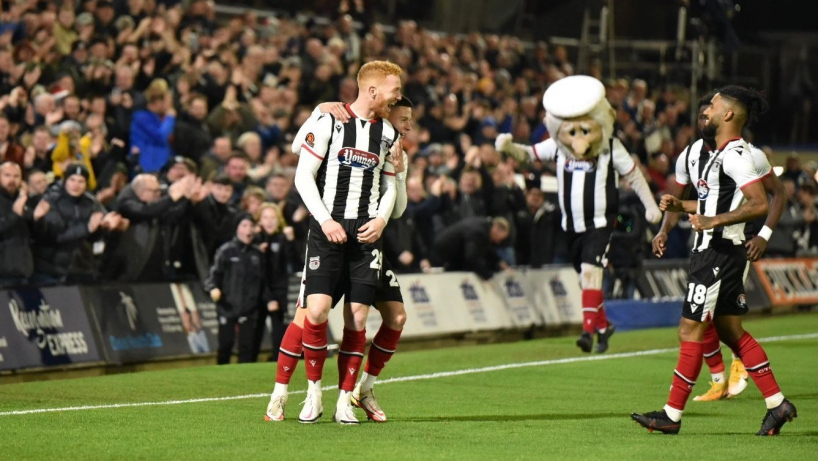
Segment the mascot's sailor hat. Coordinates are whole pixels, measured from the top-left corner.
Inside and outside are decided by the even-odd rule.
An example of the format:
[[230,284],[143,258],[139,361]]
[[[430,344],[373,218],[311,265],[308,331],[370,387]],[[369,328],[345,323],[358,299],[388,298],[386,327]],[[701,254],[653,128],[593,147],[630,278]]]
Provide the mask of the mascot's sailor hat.
[[543,105],[546,111],[545,125],[552,137],[559,131],[559,127],[565,119],[570,119],[583,116],[589,116],[600,124],[604,140],[613,135],[614,111],[605,97],[606,91],[604,85],[597,78],[581,75],[564,77],[550,85],[543,97]]

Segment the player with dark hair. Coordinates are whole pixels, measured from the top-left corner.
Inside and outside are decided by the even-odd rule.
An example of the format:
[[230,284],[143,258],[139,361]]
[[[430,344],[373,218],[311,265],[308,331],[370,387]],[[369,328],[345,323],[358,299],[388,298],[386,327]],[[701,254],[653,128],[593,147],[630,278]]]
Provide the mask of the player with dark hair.
[[[344,105],[350,117],[345,124],[328,113],[307,120],[295,182],[296,186],[311,215],[307,249],[304,295],[306,307],[302,339],[308,382],[307,398],[298,420],[304,423],[315,423],[323,413],[321,379],[327,354],[327,320],[336,286],[344,273],[349,275],[349,299],[352,312],[369,309],[380,281],[382,258],[381,234],[393,210],[396,192],[394,167],[385,160],[399,134],[387,120],[392,107],[400,98],[400,67],[387,61],[372,61],[361,67],[358,76],[359,93],[355,103]],[[333,420],[343,424],[358,424],[351,406],[351,390],[341,389]],[[362,356],[365,348],[365,331],[351,331],[341,346],[346,355]],[[381,193],[381,180],[386,189]]]
[[[758,220],[749,222],[745,226],[745,235],[747,239],[748,265],[753,261],[757,261],[765,251],[767,242],[778,223],[786,203],[786,192],[781,182],[774,173],[771,165],[764,152],[750,144],[750,149],[755,167],[760,177],[766,193],[773,196],[768,215],[759,230]],[[731,398],[741,393],[747,386],[748,375],[740,358],[733,354],[729,380],[725,382],[725,367],[721,352],[721,346],[715,326],[711,321],[705,330],[703,356],[711,372],[711,388],[702,395],[694,397],[694,401],[714,401],[725,397]],[[706,118],[703,114],[705,109],[710,106],[714,94],[711,93],[700,99],[696,130],[700,139],[693,143],[680,154],[679,162],[697,164],[707,160],[709,153],[715,145],[715,140],[704,136],[703,129]],[[659,231],[653,241],[653,252],[658,257],[662,257],[669,232],[677,223],[678,217],[676,213],[667,213]],[[684,199],[690,189],[689,185],[678,184],[672,193],[678,199]]]
[[[364,374],[356,387],[355,382],[364,354],[339,354],[339,389],[352,390],[352,403],[364,410],[369,418],[377,422],[386,422],[386,416],[376,400],[373,389],[375,381],[395,350],[406,319],[406,314],[399,284],[388,260],[384,257],[383,272],[375,297],[374,305],[380,312],[383,322],[371,345]],[[293,321],[285,334],[278,363],[275,388],[264,418],[269,421],[283,421],[287,395],[287,387],[298,362],[302,349],[302,331],[306,310],[299,308]],[[404,154],[400,156],[392,154],[388,161],[394,164],[396,174],[397,194],[391,219],[400,217],[405,209],[407,202],[404,171],[407,161]],[[393,107],[389,117],[390,121],[403,136],[411,130],[413,103],[403,96]],[[348,301],[344,306],[345,330],[364,331],[368,310],[356,310],[354,314]],[[329,112],[343,122],[350,117],[342,103],[323,103],[316,108],[312,116],[316,118]],[[349,278],[345,273],[336,287],[332,305],[336,305],[349,289]],[[294,141],[293,152],[302,152],[296,145],[307,133],[299,132]],[[394,152],[402,152],[400,140],[394,144]],[[298,307],[303,307],[303,282]],[[354,339],[354,333],[345,336],[348,343]],[[341,350],[352,349],[342,341]],[[353,421],[355,415],[347,415],[345,421]],[[354,369],[355,373],[348,373],[349,369]]]
[[688,291],[679,325],[680,351],[667,404],[662,410],[642,414],[632,413],[631,418],[650,431],[676,434],[680,430],[682,413],[702,368],[703,338],[708,323],[713,322],[720,337],[744,363],[748,373],[763,395],[768,410],[756,435],[777,435],[784,424],[797,416],[796,407],[786,399],[779,388],[764,350],[742,326],[741,315],[747,312],[743,281],[747,269],[744,227],[746,222],[764,215],[768,210],[767,199],[748,144],[741,137],[742,130],[748,122],[756,119],[767,107],[761,94],[738,86],[728,86],[717,93],[704,111],[703,136],[715,141],[718,148],[700,159],[682,156],[676,167],[677,180],[681,185],[694,184],[699,200],[682,200],[672,195],[662,196],[660,208],[670,212],[688,212],[693,229],[696,233],[690,264]]

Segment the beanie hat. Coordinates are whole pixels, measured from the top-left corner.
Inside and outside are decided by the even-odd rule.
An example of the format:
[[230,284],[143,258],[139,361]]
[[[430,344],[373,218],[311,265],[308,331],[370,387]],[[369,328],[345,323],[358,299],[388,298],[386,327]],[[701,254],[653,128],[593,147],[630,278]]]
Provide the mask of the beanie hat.
[[253,217],[250,213],[244,212],[242,212],[237,215],[234,223],[236,229],[238,228],[242,221],[247,220],[251,221],[252,224],[255,224],[255,221]]
[[71,176],[76,175],[80,175],[84,177],[87,182],[89,180],[90,174],[88,170],[84,165],[77,163],[73,163],[64,170],[63,176],[66,180]]

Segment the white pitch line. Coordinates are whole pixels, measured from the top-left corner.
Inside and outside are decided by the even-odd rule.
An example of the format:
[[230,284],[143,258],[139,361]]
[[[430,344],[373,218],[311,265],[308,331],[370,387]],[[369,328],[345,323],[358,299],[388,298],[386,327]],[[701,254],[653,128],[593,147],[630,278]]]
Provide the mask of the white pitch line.
[[[425,380],[520,368],[553,365],[582,362],[639,357],[678,351],[678,346],[674,348],[656,349],[606,355],[597,355],[538,361],[507,364],[477,368],[457,370],[410,376],[398,377],[379,380],[378,385],[401,382]],[[58,412],[137,407],[174,405],[209,402],[237,400],[267,397],[268,393],[231,396],[176,400],[149,402],[109,404],[23,410],[0,412],[0,416],[8,416]],[[793,340],[818,338],[818,333],[780,336],[761,338],[758,342],[777,342]],[[290,395],[299,394],[305,394],[304,390],[290,392]],[[330,390],[337,389],[337,386],[327,386],[322,390]]]

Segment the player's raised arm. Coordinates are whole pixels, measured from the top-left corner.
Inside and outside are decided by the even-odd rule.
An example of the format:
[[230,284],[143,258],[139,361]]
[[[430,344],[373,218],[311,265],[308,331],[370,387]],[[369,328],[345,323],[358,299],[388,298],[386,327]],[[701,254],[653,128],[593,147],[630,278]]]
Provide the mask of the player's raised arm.
[[645,215],[648,222],[655,224],[660,221],[662,214],[651,191],[646,179],[622,143],[614,137],[613,144],[612,160],[614,164],[614,168],[626,179],[645,207],[646,211]]

